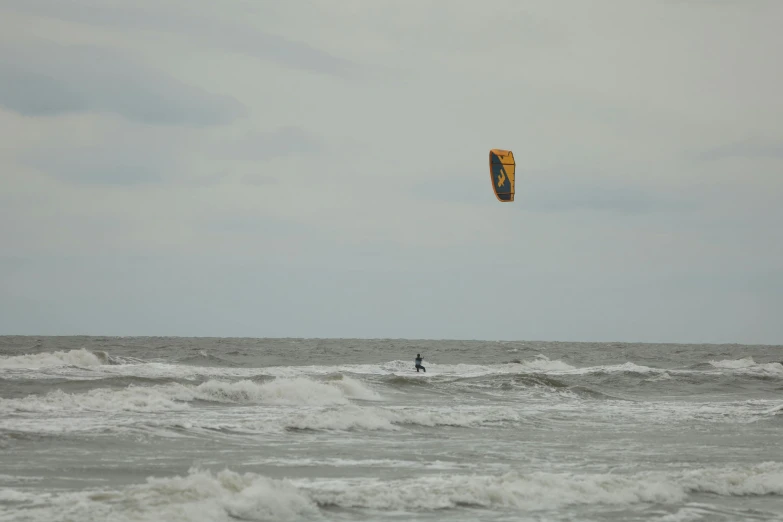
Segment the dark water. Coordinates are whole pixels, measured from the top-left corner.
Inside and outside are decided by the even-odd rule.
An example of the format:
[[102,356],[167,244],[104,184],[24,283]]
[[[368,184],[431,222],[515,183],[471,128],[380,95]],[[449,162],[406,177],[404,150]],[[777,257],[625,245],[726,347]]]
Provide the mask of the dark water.
[[[0,520],[54,521],[59,520],[504,520],[783,520],[783,350],[774,346],[370,340],[50,337],[0,337]],[[415,353],[422,353],[427,373],[413,371]]]

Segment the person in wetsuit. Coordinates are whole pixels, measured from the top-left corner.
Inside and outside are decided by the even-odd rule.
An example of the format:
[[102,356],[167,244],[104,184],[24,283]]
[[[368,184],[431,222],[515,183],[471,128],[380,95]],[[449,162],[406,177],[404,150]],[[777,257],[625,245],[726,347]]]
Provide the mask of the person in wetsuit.
[[426,368],[421,365],[422,359],[421,355],[417,353],[417,356],[415,360],[415,367],[417,372],[419,372],[419,369],[423,370],[426,374]]

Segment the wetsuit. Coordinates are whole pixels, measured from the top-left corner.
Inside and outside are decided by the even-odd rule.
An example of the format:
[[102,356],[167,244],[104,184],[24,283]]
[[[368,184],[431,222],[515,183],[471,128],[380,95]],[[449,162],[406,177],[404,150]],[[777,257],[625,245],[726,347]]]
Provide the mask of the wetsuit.
[[416,370],[418,373],[420,368],[422,370],[425,372],[426,372],[426,368],[421,365],[422,359],[421,357],[417,357],[415,360],[415,364]]

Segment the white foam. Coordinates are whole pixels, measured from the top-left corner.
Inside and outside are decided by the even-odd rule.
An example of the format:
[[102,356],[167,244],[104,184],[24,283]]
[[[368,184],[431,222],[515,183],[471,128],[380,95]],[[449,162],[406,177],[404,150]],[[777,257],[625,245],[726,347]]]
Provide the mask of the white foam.
[[[310,500],[286,481],[275,480],[248,473],[240,475],[227,469],[214,474],[210,471],[191,469],[187,476],[148,479],[147,484],[131,489],[128,496],[135,497],[142,508],[160,513],[161,520],[183,519],[182,514],[186,515],[185,520],[212,520],[227,517],[243,520],[291,520],[305,514],[317,512],[317,508]],[[162,513],[158,507],[167,504],[180,504],[176,506],[168,506]]]
[[667,516],[666,520],[678,521],[693,520],[698,510],[681,508],[691,494],[705,492],[723,496],[783,495],[783,464],[770,462],[754,466],[627,474],[589,474],[542,472],[511,472],[495,475],[438,474],[391,480],[372,478],[333,478],[277,480],[250,473],[241,474],[227,469],[216,473],[194,467],[185,475],[148,479],[145,483],[116,490],[107,489],[39,494],[7,489],[0,491],[0,501],[12,503],[25,512],[29,520],[165,520],[169,521],[294,520],[322,515],[318,507],[418,512],[469,506],[484,509],[515,509],[527,511],[545,511],[580,505],[632,506],[642,503],[653,503],[680,508],[678,512]]
[[16,356],[0,356],[0,368],[38,368],[64,366],[75,366],[84,367],[99,366],[107,363],[109,357],[103,352],[94,353],[82,348],[77,350],[49,352]]
[[625,362],[627,363],[612,365],[607,365],[581,368],[569,373],[580,374],[603,373],[640,373],[645,374],[658,373],[662,373],[666,370],[639,365],[631,362]]
[[[30,372],[5,374],[3,378],[40,378],[92,379],[117,376],[151,378],[202,379],[206,378],[225,379],[246,379],[265,376],[290,379],[305,377],[351,374],[358,375],[416,375],[411,361],[396,360],[378,364],[343,365],[337,366],[283,366],[255,368],[209,367],[171,364],[158,362],[142,362],[128,358],[110,357],[105,354],[97,355],[83,349],[70,351],[68,355],[39,354],[34,356],[21,356],[8,358],[6,363],[14,368],[26,368]],[[525,373],[559,373],[579,372],[580,370],[559,360],[552,361],[542,355],[531,360],[520,362],[482,365],[472,364],[441,364],[433,362],[425,363],[428,372],[418,376],[471,377]],[[122,362],[122,364],[102,364],[109,360]],[[46,371],[32,371],[36,369],[45,369]],[[63,357],[70,361],[63,363]]]
[[0,473],[0,482],[25,482],[25,483],[41,481],[44,477],[32,476],[34,477],[26,476],[18,476],[3,474]]
[[103,388],[94,389],[84,393],[69,394],[57,389],[43,396],[33,395],[18,399],[0,399],[0,412],[20,412],[53,413],[80,411],[100,411],[104,412],[121,411],[154,412],[186,409],[188,405],[177,401],[176,393],[163,393],[159,387],[145,387],[131,386],[127,388],[118,390]]
[[294,379],[277,379],[273,381],[260,384],[246,380],[235,382],[227,382],[211,380],[192,389],[194,398],[223,402],[252,402],[270,404],[291,404],[314,405],[347,404],[348,400],[346,395],[339,387],[302,378]]
[[710,513],[700,508],[698,508],[687,506],[680,509],[674,513],[667,514],[657,519],[660,522],[691,522],[702,519]]
[[783,466],[779,463],[766,463],[760,465],[740,468],[706,469],[669,473],[641,473],[629,475],[556,473],[536,472],[527,474],[507,473],[499,476],[453,475],[428,476],[397,481],[366,480],[301,481],[295,483],[310,491],[310,496],[320,505],[334,505],[346,508],[362,508],[396,510],[414,509],[423,510],[450,508],[466,505],[485,507],[509,507],[530,510],[555,509],[571,505],[588,504],[625,505],[651,502],[669,505],[683,502],[693,492],[706,492],[727,496],[783,494]]
[[520,421],[520,414],[508,407],[486,407],[464,408],[432,409],[425,410],[416,408],[392,409],[383,410],[385,415],[397,424],[410,424],[430,427],[439,426],[474,427],[492,423],[507,421]]
[[0,503],[20,503],[29,501],[33,496],[31,494],[7,488],[2,488],[0,491]]
[[[0,371],[5,370],[3,378],[58,378],[91,379],[119,376],[151,378],[202,379],[247,379],[264,376],[291,379],[306,377],[350,374],[359,375],[393,375],[431,377],[479,377],[491,375],[538,373],[557,375],[628,372],[650,374],[716,374],[727,371],[762,376],[783,376],[783,365],[776,363],[757,364],[752,357],[736,360],[710,361],[714,371],[679,370],[655,368],[628,362],[621,364],[577,368],[560,360],[552,360],[541,354],[531,359],[513,363],[487,364],[441,364],[435,361],[425,361],[427,374],[415,374],[411,360],[394,360],[383,363],[333,366],[282,366],[255,368],[207,367],[141,361],[129,358],[111,357],[102,352],[90,352],[84,349],[62,352],[0,357]],[[350,386],[350,381],[345,381],[344,386]],[[120,362],[123,364],[106,364],[110,362]],[[23,368],[29,371],[19,373]]]
[[783,404],[780,404],[768,409],[763,412],[765,414],[775,414],[781,412],[783,412]]
[[432,365],[433,369],[437,370],[439,374],[449,374],[461,377],[476,377],[497,374],[501,375],[506,374],[533,373],[548,373],[569,372],[577,369],[576,368],[561,361],[557,360],[552,361],[542,355],[537,358],[529,361],[523,361],[519,363],[512,363],[492,365],[472,365],[468,364],[446,365]]
[[765,364],[760,364],[756,366],[749,369],[749,373],[760,375],[771,376],[778,377],[783,376],[783,364],[779,363],[767,363]]
[[260,384],[246,380],[235,382],[227,382],[211,380],[195,387],[195,398],[225,402],[259,402],[267,404],[290,404],[313,405],[347,404],[349,399],[374,400],[380,400],[380,396],[367,386],[354,379],[344,377],[322,382],[300,377],[292,379],[278,379]]
[[452,471],[466,469],[474,469],[480,466],[484,468],[495,468],[507,471],[509,465],[497,463],[479,463],[434,460],[436,461],[416,460],[370,459],[321,458],[272,458],[260,458],[249,460],[245,464],[258,464],[266,466],[295,467],[330,467],[339,468],[343,467],[352,468],[395,468],[400,469]]
[[710,364],[714,367],[724,371],[730,371],[737,374],[758,376],[763,377],[779,377],[783,376],[783,364],[777,362],[769,363],[756,363],[752,356],[740,359],[734,360],[710,361]]
[[391,420],[373,409],[353,407],[319,412],[312,412],[296,415],[285,422],[285,427],[293,429],[326,430],[348,431],[359,430],[366,430],[370,431],[383,430],[393,431],[400,428],[392,424]]
[[[471,377],[498,374],[533,373],[571,371],[577,368],[558,360],[552,361],[540,354],[536,359],[516,363],[507,363],[483,365],[475,364],[442,364],[431,361],[425,361],[424,365],[427,369],[426,375],[419,373],[421,377],[434,375],[456,377]],[[323,375],[347,373],[361,375],[395,375],[410,376],[416,373],[412,361],[394,360],[378,364],[343,365],[339,366],[311,366],[269,367],[262,369],[266,374],[284,377],[290,377],[302,375]]]
[[80,492],[56,493],[44,496],[12,491],[5,492],[7,499],[22,504],[27,520],[141,521],[139,520],[202,522],[241,520],[256,521],[281,521],[298,520],[307,515],[317,513],[318,508],[308,497],[286,481],[272,479],[248,473],[242,474],[227,470],[215,473],[192,468],[187,475],[161,478],[148,478],[146,483],[118,490],[95,490]]
[[400,425],[411,425],[429,427],[443,426],[466,427],[476,427],[490,423],[506,421],[519,421],[520,415],[509,407],[494,407],[422,409],[414,408],[385,408],[350,406],[333,409],[300,413],[285,422],[287,428],[321,430],[398,430]]
[[338,388],[348,397],[368,401],[376,401],[381,400],[381,396],[373,390],[359,381],[355,379],[345,376],[340,376],[340,378],[329,381],[328,384]]
[[757,364],[752,357],[746,357],[746,358],[734,360],[710,361],[710,363],[713,367],[731,369],[746,368],[758,365]]
[[535,418],[542,422],[565,420],[573,421],[575,426],[602,426],[613,425],[616,429],[625,428],[635,430],[644,425],[656,426],[668,430],[680,430],[685,426],[691,426],[695,423],[725,424],[751,424],[764,419],[759,415],[774,413],[771,409],[779,404],[778,400],[760,399],[740,401],[715,402],[662,401],[594,400],[576,399],[554,402],[550,395],[539,401],[527,401],[520,411],[520,418]]
[[539,354],[533,361],[522,361],[521,366],[527,370],[530,370],[538,372],[560,372],[577,370],[576,368],[559,360],[552,361],[546,356]]
[[197,400],[231,403],[284,404],[324,406],[349,403],[349,399],[376,400],[381,399],[372,389],[353,379],[345,378],[323,382],[319,382],[304,378],[278,379],[260,384],[247,380],[232,382],[211,380],[196,386],[177,384],[158,385],[149,387],[132,385],[122,389],[99,388],[83,393],[67,393],[57,389],[45,395],[31,395],[22,398],[8,399],[0,398],[0,412],[25,412],[120,411],[153,412],[182,410],[189,408],[188,403]]
[[684,472],[678,482],[690,492],[706,492],[726,496],[744,496],[779,495],[783,494],[783,464],[775,462],[766,462],[758,465],[732,469],[700,469]]
[[674,378],[667,371],[663,371],[663,372],[652,377],[646,379],[647,382],[657,382],[671,380]]
[[643,502],[673,503],[684,500],[686,493],[674,484],[655,481],[639,481],[631,477],[608,475],[583,475],[544,473],[538,472],[529,474],[508,473],[498,476],[456,475],[429,476],[397,481],[363,480],[359,481],[345,480],[323,484],[302,482],[301,487],[310,489],[310,496],[320,505],[334,505],[345,508],[361,508],[391,510],[429,510],[453,508],[461,506],[517,508],[527,510],[548,510],[576,504],[633,504]]

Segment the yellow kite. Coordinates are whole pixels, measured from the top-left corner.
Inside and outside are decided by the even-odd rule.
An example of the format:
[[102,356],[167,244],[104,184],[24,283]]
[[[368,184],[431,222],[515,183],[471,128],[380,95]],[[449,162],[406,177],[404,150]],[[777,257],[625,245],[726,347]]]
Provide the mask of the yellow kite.
[[489,154],[490,177],[492,182],[493,189],[498,200],[502,202],[513,202],[515,190],[515,162],[513,154],[510,150],[492,149]]

